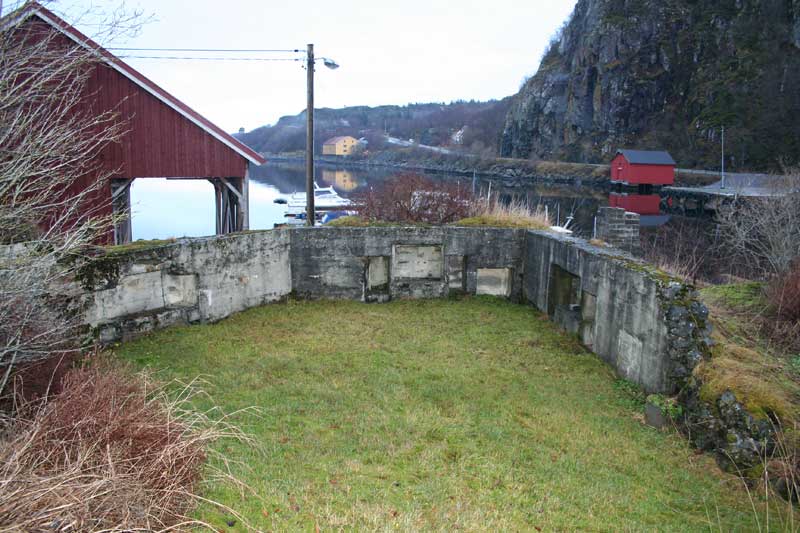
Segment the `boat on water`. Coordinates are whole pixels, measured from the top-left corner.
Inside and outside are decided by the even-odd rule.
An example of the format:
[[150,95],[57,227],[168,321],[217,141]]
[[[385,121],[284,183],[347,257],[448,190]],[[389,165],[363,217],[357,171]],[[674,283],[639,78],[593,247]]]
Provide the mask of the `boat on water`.
[[[314,186],[314,196],[315,212],[320,222],[327,212],[341,212],[353,207],[352,201],[339,195],[332,187],[321,187],[315,183]],[[282,197],[275,200],[275,203],[284,204],[288,207],[285,215],[288,224],[292,225],[305,223],[306,202],[307,196],[305,192],[295,192],[287,197]]]

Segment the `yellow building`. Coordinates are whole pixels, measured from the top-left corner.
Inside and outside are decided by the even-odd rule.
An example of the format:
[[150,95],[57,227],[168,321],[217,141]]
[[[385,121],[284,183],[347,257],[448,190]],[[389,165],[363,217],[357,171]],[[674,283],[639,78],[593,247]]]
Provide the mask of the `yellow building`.
[[347,192],[351,191],[357,188],[359,184],[352,173],[346,170],[334,170],[322,169],[322,180],[326,183],[333,186],[337,189]]
[[337,136],[326,141],[323,145],[323,155],[347,156],[352,154],[354,150],[359,143],[359,141],[353,137],[349,136]]

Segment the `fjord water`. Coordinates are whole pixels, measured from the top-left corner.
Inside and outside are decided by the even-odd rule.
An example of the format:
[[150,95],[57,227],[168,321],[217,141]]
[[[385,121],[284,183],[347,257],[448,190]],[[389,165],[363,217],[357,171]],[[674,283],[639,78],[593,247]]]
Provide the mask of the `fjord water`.
[[[133,182],[131,193],[133,239],[164,239],[173,237],[214,235],[215,230],[214,218],[215,212],[213,186],[205,180],[138,179]],[[270,163],[250,170],[250,229],[268,229],[285,222],[286,206],[274,203],[275,199],[305,190],[305,171],[302,164]],[[608,194],[598,189],[565,185],[553,186],[532,185],[524,187],[502,188],[498,181],[493,181],[491,191],[495,193],[499,192],[504,199],[520,198],[533,205],[542,204],[547,206],[554,219],[559,218],[562,223],[568,214],[574,213],[575,219],[572,228],[583,234],[591,231],[593,217],[598,207],[608,204]],[[389,177],[403,171],[386,168],[360,168],[354,169],[318,167],[315,172],[317,183],[321,186],[332,186],[342,196],[351,197],[371,186],[376,186]],[[429,174],[430,179],[449,180],[467,188],[473,189],[473,179],[462,175]],[[486,194],[489,190],[489,181],[479,177],[474,180],[475,192]]]

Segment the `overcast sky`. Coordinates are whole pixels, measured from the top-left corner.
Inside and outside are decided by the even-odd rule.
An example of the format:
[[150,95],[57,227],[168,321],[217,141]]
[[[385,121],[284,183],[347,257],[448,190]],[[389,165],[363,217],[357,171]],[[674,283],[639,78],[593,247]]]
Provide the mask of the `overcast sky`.
[[[318,66],[316,78],[316,107],[334,107],[499,98],[515,93],[525,77],[535,72],[546,44],[572,11],[576,0],[494,0],[490,1],[414,0],[391,2],[384,0],[277,1],[273,0],[127,0],[128,7],[138,7],[154,17],[137,37],[119,42],[115,46],[150,48],[207,48],[286,49],[305,48],[306,43],[314,43],[318,55],[332,58],[342,66],[336,71]],[[128,59],[129,63],[184,102],[228,131],[274,123],[280,116],[299,113],[305,106],[305,73],[299,62],[219,62]],[[69,18],[90,6],[103,10],[118,5],[116,1],[60,0],[51,6]],[[233,57],[291,57],[286,54],[262,55],[242,53]],[[92,27],[87,23],[77,27],[91,35]]]

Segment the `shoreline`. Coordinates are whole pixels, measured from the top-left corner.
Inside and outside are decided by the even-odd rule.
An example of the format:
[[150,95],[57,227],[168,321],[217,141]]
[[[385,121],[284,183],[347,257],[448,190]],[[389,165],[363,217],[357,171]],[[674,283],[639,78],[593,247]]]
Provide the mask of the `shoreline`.
[[[499,159],[489,160],[475,160],[469,164],[462,157],[446,160],[429,159],[417,160],[409,158],[393,159],[392,152],[381,152],[375,157],[363,159],[352,159],[333,156],[315,156],[315,165],[330,168],[345,168],[362,169],[377,168],[413,172],[421,172],[479,178],[493,182],[497,182],[505,188],[518,188],[536,184],[571,185],[606,190],[612,189],[608,165],[591,164]],[[689,187],[714,183],[718,178],[715,174],[696,170],[676,169],[676,186]],[[281,154],[264,154],[268,163],[282,163],[305,164],[304,156]]]

